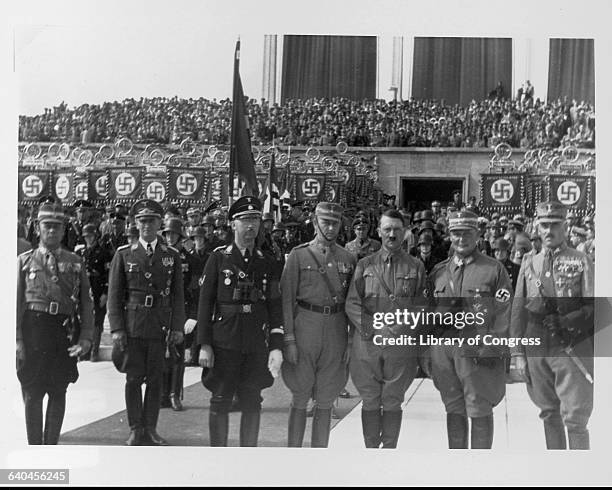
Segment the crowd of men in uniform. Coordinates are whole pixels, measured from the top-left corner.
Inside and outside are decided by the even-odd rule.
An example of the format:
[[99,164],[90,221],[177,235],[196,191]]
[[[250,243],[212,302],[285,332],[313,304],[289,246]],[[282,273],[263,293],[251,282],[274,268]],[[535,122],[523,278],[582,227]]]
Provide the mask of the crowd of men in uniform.
[[[447,412],[448,448],[490,448],[493,440],[493,408],[504,398],[507,375],[526,382],[530,396],[541,411],[547,448],[589,448],[587,424],[592,408],[592,353],[594,218],[578,218],[557,202],[540,203],[534,218],[480,215],[474,199],[465,205],[458,190],[445,208],[436,200],[430,208],[412,213],[395,208],[395,196],[387,196],[383,206],[343,208],[335,203],[283,205],[280,220],[262,210],[262,203],[255,197],[241,197],[228,208],[220,206],[178,208],[148,200],[137,201],[129,210],[120,204],[97,212],[87,200],[75,203],[75,217],[67,221],[64,208],[49,197],[19,223],[18,246],[26,249],[18,258],[17,354],[19,379],[23,389],[29,444],[57,444],[64,415],[67,385],[78,378],[76,359],[98,361],[104,318],[108,315],[113,343],[113,363],[126,376],[125,395],[130,433],[127,445],[168,445],[156,430],[159,409],[164,406],[180,412],[185,365],[201,365],[203,385],[211,392],[209,426],[211,446],[227,446],[229,415],[236,398],[241,411],[240,446],[257,446],[263,390],[280,374],[292,394],[288,426],[287,446],[302,447],[309,399],[314,401],[311,447],[328,447],[333,402],[345,388],[349,372],[363,401],[361,416],[365,447],[396,447],[400,431],[404,393],[417,375],[432,377]],[[484,326],[471,328],[434,324],[417,332],[449,340],[433,347],[401,345],[397,340],[416,332],[402,324],[377,327],[373,321],[377,313],[404,309],[483,314]],[[497,337],[540,338],[540,345],[459,347],[456,339],[485,334]],[[45,425],[42,416],[42,399],[48,395]]]

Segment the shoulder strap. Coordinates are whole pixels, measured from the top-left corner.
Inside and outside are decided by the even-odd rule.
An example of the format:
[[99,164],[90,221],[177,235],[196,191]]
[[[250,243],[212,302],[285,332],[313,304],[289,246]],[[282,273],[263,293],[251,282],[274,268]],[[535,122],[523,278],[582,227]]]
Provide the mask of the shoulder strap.
[[397,309],[402,309],[397,302],[395,296],[388,286],[384,280],[377,267],[372,263],[372,269],[378,280],[380,284],[383,288],[393,304]]
[[308,246],[306,249],[317,264],[318,270],[321,274],[331,294],[334,303],[338,303],[338,294],[333,286],[325,268],[321,264],[312,250]]

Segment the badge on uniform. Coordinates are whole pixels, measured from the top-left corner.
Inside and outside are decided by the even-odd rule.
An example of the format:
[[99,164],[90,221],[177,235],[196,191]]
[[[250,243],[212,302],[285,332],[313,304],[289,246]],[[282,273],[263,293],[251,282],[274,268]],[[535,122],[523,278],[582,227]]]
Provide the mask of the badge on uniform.
[[205,280],[206,275],[202,275],[200,279],[198,281],[198,285],[201,287],[203,284]]
[[496,300],[503,303],[508,302],[511,296],[510,292],[507,289],[501,288],[496,291],[495,296]]
[[230,278],[233,273],[231,270],[227,269],[226,269],[221,272],[225,275],[224,284],[227,286],[231,285],[231,278]]
[[163,266],[168,267],[172,267],[174,264],[174,258],[172,257],[162,257],[162,262]]
[[138,263],[133,263],[129,262],[127,263],[128,267],[128,272],[138,272],[139,270]]
[[150,279],[152,275],[151,272],[145,272],[145,274],[144,274],[146,279]]
[[29,275],[29,279],[32,280],[34,280],[36,277],[36,273],[35,271],[31,271]]

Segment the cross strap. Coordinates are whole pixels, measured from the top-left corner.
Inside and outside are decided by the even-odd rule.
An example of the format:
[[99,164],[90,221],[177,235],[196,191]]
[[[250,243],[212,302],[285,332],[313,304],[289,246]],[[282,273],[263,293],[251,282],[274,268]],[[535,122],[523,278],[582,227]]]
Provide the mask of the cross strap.
[[318,270],[321,274],[331,294],[334,303],[338,303],[338,293],[335,289],[328,275],[325,267],[323,267],[312,250],[307,246],[307,250],[310,254],[316,263],[318,268]]

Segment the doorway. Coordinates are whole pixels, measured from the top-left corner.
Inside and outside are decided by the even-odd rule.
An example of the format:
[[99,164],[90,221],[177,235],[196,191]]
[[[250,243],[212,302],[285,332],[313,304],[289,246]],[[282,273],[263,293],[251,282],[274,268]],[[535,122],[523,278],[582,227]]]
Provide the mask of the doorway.
[[[434,178],[401,178],[401,187],[400,206],[405,208],[412,212],[428,209],[430,209],[432,201],[438,200],[445,206],[452,201],[452,191],[459,190],[463,192],[463,187],[464,181],[460,179]],[[465,196],[461,199],[465,201]]]

